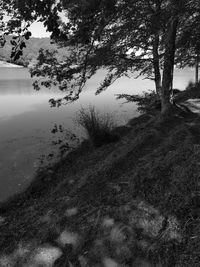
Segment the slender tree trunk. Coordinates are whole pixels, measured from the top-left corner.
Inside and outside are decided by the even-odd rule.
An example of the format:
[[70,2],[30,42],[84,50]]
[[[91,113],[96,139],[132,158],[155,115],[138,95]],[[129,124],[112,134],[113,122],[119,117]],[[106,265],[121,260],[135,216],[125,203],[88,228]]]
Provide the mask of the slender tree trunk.
[[158,51],[159,45],[159,33],[156,33],[154,37],[153,46],[153,63],[154,71],[155,81],[156,91],[159,96],[161,95],[161,81],[160,64],[159,55]]
[[171,109],[170,97],[171,93],[171,88],[173,80],[174,59],[175,53],[175,46],[176,38],[178,23],[178,18],[177,16],[173,16],[170,20],[168,24],[166,37],[165,46],[164,66],[163,75],[162,85],[161,96],[161,100],[162,106],[161,111],[163,115],[169,113]]
[[174,104],[173,103],[173,85],[174,71],[174,63],[172,68],[171,75],[171,80],[170,93],[170,103]]
[[[156,3],[155,10],[153,13],[154,21],[154,26],[153,24],[154,29],[153,40],[153,61],[154,75],[156,91],[159,96],[161,96],[161,82],[160,63],[159,50],[160,40],[160,36],[161,18],[161,2],[156,0],[155,5]],[[155,9],[153,7],[151,10],[152,13],[152,9],[154,10]]]
[[197,54],[196,57],[195,72],[195,83],[197,84],[199,80],[199,54]]

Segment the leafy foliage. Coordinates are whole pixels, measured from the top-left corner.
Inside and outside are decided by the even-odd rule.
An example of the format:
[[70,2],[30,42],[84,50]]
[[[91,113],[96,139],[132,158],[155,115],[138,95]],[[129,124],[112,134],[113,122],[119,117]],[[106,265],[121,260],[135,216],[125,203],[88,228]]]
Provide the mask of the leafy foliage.
[[49,143],[49,149],[46,151],[39,157],[38,161],[37,176],[41,173],[46,174],[44,173],[48,173],[55,165],[56,164],[58,164],[66,159],[67,155],[78,149],[81,145],[81,141],[78,136],[69,130],[68,130],[62,125],[54,124],[54,125],[51,131],[52,135],[50,140]]
[[[19,1],[2,1],[0,4],[0,9],[2,10],[1,17],[2,21],[0,27],[0,44],[2,48],[6,44],[7,38],[8,35],[12,35],[12,40],[10,40],[12,47],[11,51],[10,58],[15,61],[19,59],[23,54],[23,49],[26,48],[26,41],[29,40],[32,34],[29,30],[30,22],[26,21],[21,14],[17,12],[16,3]],[[11,19],[4,19],[5,16],[7,16]]]
[[[82,75],[80,67],[75,64],[79,61],[78,54],[75,58],[74,54],[78,53],[78,52],[70,49],[66,52],[67,59],[61,62],[59,60],[58,54],[56,51],[52,51],[40,49],[38,59],[36,64],[30,70],[31,76],[35,76],[40,78],[34,84],[35,89],[39,90],[41,85],[49,88],[53,85],[54,86],[58,86],[61,91],[67,91],[68,93],[64,99],[60,98],[55,101],[54,99],[50,99],[51,106],[60,106],[64,100],[68,102],[78,99],[80,90],[79,86],[81,86],[82,80]],[[75,83],[69,83],[73,79]],[[81,58],[81,54],[79,50],[79,56]],[[78,75],[78,70],[80,71]]]
[[80,141],[78,137],[74,134],[68,130],[63,127],[63,125],[59,125],[55,124],[51,132],[55,135],[56,135],[56,139],[52,141],[53,145],[57,146],[57,147],[59,151],[59,157],[61,158],[65,157],[68,152],[76,148],[80,143]]
[[136,102],[138,111],[142,113],[146,113],[150,114],[160,110],[161,108],[161,104],[160,99],[158,95],[155,91],[151,91],[149,92],[145,92],[141,95],[131,95],[123,94],[117,95],[117,99],[125,99],[127,103],[130,102]]
[[193,66],[195,65],[196,57],[200,52],[200,29],[198,21],[199,21],[199,5],[198,1],[188,1],[187,8],[188,6],[188,8],[187,12],[192,9],[198,11],[191,13],[191,14],[185,22],[184,24],[180,25],[179,34],[178,32],[177,49],[176,62],[178,66],[182,67],[189,66]]
[[183,103],[183,102],[188,100],[191,99],[196,99],[200,98],[200,86],[199,82],[197,85],[196,83],[194,84],[193,82],[189,82],[184,91],[180,91],[177,95],[174,96],[174,99],[175,103]]
[[[194,83],[190,81],[186,87],[187,92],[188,91],[193,89],[198,90],[200,90],[200,82],[198,83]],[[196,97],[198,97],[197,95]]]

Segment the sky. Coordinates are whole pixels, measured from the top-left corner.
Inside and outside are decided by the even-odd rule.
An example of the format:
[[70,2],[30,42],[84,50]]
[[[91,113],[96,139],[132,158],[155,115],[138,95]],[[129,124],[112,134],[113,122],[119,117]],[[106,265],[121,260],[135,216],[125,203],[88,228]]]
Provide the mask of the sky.
[[[50,37],[51,34],[48,32],[46,32],[46,29],[44,27],[42,22],[34,22],[29,28],[30,32],[31,30],[32,36],[32,37],[36,37],[40,38],[45,37]],[[65,13],[64,12],[60,12],[62,13],[59,13],[60,17],[61,18],[63,22],[67,22],[69,20],[66,17]],[[5,16],[4,19],[4,21],[8,21],[9,20],[9,16]]]
[[40,37],[38,38],[45,37],[49,37],[50,35],[50,33],[48,32],[46,32],[46,30],[43,25],[43,23],[39,22],[35,22],[30,26],[29,30],[32,32],[32,37]]
[[[42,22],[34,22],[30,27],[29,29],[32,33],[32,37],[40,37],[38,38],[45,37],[50,37],[51,34],[48,32],[46,32],[46,29],[44,27]],[[64,22],[68,22],[68,20],[64,12],[60,12],[62,13],[59,13],[60,19]]]
[[[29,29],[32,33],[32,37],[40,37],[38,38],[46,37],[50,37],[50,33],[45,31],[47,30],[44,27],[42,22],[36,22],[32,23],[32,24]],[[5,16],[4,19],[5,22],[9,20],[10,18],[9,16]]]

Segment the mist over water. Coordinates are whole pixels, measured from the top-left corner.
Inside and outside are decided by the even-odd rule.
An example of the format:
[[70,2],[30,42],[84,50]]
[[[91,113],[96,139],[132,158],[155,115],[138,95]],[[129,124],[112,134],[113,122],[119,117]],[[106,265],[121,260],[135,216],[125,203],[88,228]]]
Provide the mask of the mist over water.
[[[103,71],[101,71],[93,78],[89,80],[79,100],[71,104],[63,106],[59,108],[50,108],[48,101],[51,98],[56,98],[62,96],[62,93],[55,89],[51,90],[46,89],[35,92],[32,86],[32,81],[27,69],[4,68],[0,68],[0,202],[13,194],[22,190],[28,185],[38,167],[39,161],[39,157],[46,151],[51,151],[53,137],[51,131],[55,123],[61,124],[66,128],[79,135],[81,130],[73,123],[77,112],[82,107],[86,107],[93,104],[98,110],[112,114],[117,125],[125,124],[131,118],[137,115],[136,105],[132,103],[128,104],[123,104],[124,100],[116,101],[115,95],[120,93],[135,94],[150,89],[154,89],[154,84],[151,80],[121,78],[107,90],[99,95],[95,97],[95,90],[103,77]],[[194,70],[189,69],[183,70],[176,70],[175,75],[174,88],[184,89],[188,82],[193,79],[194,74]]]

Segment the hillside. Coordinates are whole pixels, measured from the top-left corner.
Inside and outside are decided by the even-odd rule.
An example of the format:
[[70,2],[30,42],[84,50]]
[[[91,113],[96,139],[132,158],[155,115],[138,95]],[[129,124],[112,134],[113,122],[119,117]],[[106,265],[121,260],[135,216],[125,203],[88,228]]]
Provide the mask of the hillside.
[[[27,65],[33,60],[37,58],[39,50],[42,48],[45,49],[53,50],[57,49],[56,45],[52,44],[51,45],[50,38],[32,38],[27,41],[26,42],[26,48],[23,49],[23,56],[19,57],[21,58],[14,63],[25,66],[29,66]],[[4,47],[2,48],[0,48],[0,60],[8,62],[12,62],[10,56],[12,47],[10,43],[11,37],[7,37],[7,41]],[[60,49],[59,50],[59,56],[62,58],[64,56],[65,52],[64,50]]]
[[141,116],[133,119],[126,126],[114,129],[119,139],[95,149],[86,141],[64,159],[51,167],[40,171],[30,187],[22,194],[11,199],[0,207],[0,231],[1,235],[0,244],[0,266],[14,266],[29,267],[44,266],[119,267],[132,266],[136,267],[165,266],[199,266],[200,252],[200,226],[199,222],[200,184],[200,119],[199,115],[175,106],[173,118],[163,121],[159,119],[158,114]]

